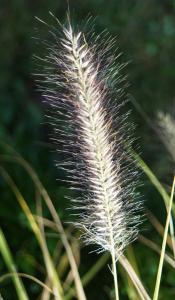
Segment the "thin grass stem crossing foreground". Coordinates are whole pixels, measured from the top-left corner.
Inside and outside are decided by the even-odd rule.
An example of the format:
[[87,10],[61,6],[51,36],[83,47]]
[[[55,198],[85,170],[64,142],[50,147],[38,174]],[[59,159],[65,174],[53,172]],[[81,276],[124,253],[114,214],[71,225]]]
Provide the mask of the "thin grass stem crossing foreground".
[[157,300],[159,295],[160,284],[162,273],[163,264],[164,260],[166,246],[167,240],[168,231],[170,224],[171,213],[173,202],[174,193],[175,189],[175,178],[174,176],[173,182],[169,205],[168,210],[166,222],[164,233],[163,241],[162,244],[162,248],[161,252],[159,265],[157,275],[155,287],[153,298],[153,300]]

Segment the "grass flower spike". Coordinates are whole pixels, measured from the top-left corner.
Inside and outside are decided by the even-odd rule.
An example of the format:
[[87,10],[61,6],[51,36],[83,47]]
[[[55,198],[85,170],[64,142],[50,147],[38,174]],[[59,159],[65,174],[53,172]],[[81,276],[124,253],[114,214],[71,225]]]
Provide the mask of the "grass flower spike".
[[95,38],[93,34],[89,36],[78,30],[73,30],[69,20],[66,26],[59,25],[59,30],[53,29],[52,34],[54,40],[52,45],[48,44],[48,54],[45,59],[44,79],[40,80],[44,97],[50,108],[49,120],[53,127],[53,139],[56,143],[58,152],[65,158],[58,161],[58,168],[62,167],[67,173],[67,182],[80,193],[72,201],[77,217],[76,225],[83,230],[82,237],[86,244],[97,244],[97,252],[110,251],[112,259],[116,296],[118,300],[116,262],[119,256],[127,245],[136,238],[138,231],[138,225],[140,221],[140,216],[137,212],[140,208],[135,196],[135,188],[137,184],[137,173],[132,160],[126,149],[132,142],[127,121],[127,114],[123,114],[123,105],[126,99],[124,91],[121,87],[125,82],[124,78],[120,75],[120,71],[123,66],[118,64],[118,55],[112,54],[115,42],[106,32]]
[[158,126],[157,131],[158,133],[160,138],[164,144],[172,158],[173,162],[175,162],[175,120],[172,115],[168,113],[164,113],[160,111],[157,116],[157,120]]

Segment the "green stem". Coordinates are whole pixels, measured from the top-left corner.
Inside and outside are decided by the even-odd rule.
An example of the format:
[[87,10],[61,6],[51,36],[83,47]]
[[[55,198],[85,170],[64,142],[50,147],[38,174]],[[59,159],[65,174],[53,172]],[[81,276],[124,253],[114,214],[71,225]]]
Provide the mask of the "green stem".
[[156,281],[154,293],[153,298],[153,300],[157,300],[159,295],[160,284],[162,272],[163,265],[165,253],[166,245],[167,240],[168,230],[170,223],[171,211],[173,203],[173,198],[175,186],[175,177],[174,177],[171,194],[169,206],[168,211],[165,228],[164,235],[163,239],[162,246],[161,254],[159,264]]
[[116,261],[115,251],[113,251],[111,252],[112,262],[112,269],[114,281],[115,295],[115,300],[119,300],[119,297],[118,284],[117,274]]

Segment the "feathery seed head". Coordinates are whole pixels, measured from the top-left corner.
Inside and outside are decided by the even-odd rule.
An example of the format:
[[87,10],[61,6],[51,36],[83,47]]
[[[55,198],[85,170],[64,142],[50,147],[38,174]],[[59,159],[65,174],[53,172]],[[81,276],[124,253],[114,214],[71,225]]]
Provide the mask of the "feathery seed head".
[[68,26],[62,26],[61,33],[53,33],[54,41],[52,46],[48,45],[48,54],[45,61],[44,79],[40,80],[44,97],[51,108],[50,122],[53,126],[53,138],[59,151],[63,152],[66,158],[57,165],[67,171],[67,181],[71,182],[72,187],[80,191],[80,196],[72,200],[73,206],[78,216],[77,226],[83,229],[83,239],[88,244],[92,243],[98,245],[98,251],[107,250],[111,252],[115,249],[117,257],[123,251],[124,247],[137,236],[140,215],[135,212],[139,210],[139,205],[135,198],[135,188],[137,181],[137,174],[131,158],[125,147],[133,142],[128,130],[127,115],[122,115],[122,107],[126,97],[121,85],[124,81],[119,71],[123,66],[117,63],[118,55],[111,55],[110,52],[114,44],[114,40],[104,33],[105,42],[100,34],[95,40],[93,36],[87,43],[84,33],[80,31],[75,32],[68,21]]
[[175,119],[172,113],[165,113],[161,111],[159,111],[157,115],[157,131],[159,135],[159,136],[167,149],[172,159],[174,163],[175,161]]

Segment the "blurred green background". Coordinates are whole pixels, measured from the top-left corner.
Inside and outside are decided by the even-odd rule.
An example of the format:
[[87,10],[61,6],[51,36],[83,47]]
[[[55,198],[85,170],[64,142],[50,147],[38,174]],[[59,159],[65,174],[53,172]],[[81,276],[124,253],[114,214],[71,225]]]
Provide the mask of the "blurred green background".
[[[136,126],[136,133],[140,150],[144,159],[163,183],[167,186],[171,185],[173,170],[171,160],[163,146],[152,128],[156,120],[156,115],[159,110],[168,111],[173,109],[175,81],[175,0],[148,0],[144,1],[104,0],[70,0],[70,10],[75,23],[80,23],[90,15],[96,17],[95,26],[96,30],[100,32],[106,28],[113,36],[117,36],[119,48],[123,53],[122,62],[130,61],[125,70],[128,75],[130,86],[128,90],[131,100],[136,101],[152,122],[147,122],[131,102],[130,106],[133,110],[132,117]],[[64,209],[69,206],[65,196],[69,194],[68,187],[56,181],[60,174],[54,166],[55,154],[49,140],[47,126],[44,122],[44,109],[41,95],[37,91],[34,78],[35,64],[32,56],[38,53],[42,55],[43,49],[35,43],[34,37],[39,35],[43,39],[48,37],[47,28],[43,26],[33,17],[37,16],[49,23],[52,21],[48,11],[52,11],[60,20],[64,22],[67,9],[67,1],[61,0],[39,1],[25,0],[16,0],[6,1],[0,0],[0,140],[8,142],[32,164],[50,194],[60,216],[64,220],[68,219],[68,212]],[[42,278],[36,265],[40,260],[40,253],[26,220],[13,195],[4,181],[0,178],[1,201],[0,206],[0,222],[3,229],[19,270]],[[155,275],[158,261],[158,256],[135,242],[136,256],[142,271],[142,277],[148,289],[152,289],[152,279]],[[35,211],[36,204],[33,200],[35,196],[35,191],[30,180],[19,166],[6,162],[2,162],[25,196],[32,210]],[[113,283],[107,267],[98,274],[93,283],[87,286],[86,291],[89,299],[109,299],[109,286]],[[165,210],[159,196],[146,177],[142,176],[143,180],[142,194],[145,200],[145,206],[150,208],[164,225]],[[173,286],[173,272],[165,270],[162,285],[161,299],[175,299],[175,285]],[[83,249],[82,253],[80,270],[83,274],[96,259],[96,254],[88,254],[89,249]],[[1,283],[1,292],[5,300],[15,299],[15,293],[9,279]],[[36,299],[41,289],[36,285],[24,280],[31,299]],[[144,229],[147,236],[151,233],[153,238],[160,241],[150,227],[149,222],[145,222]],[[3,274],[8,270],[0,259],[0,273]],[[50,237],[49,242],[50,250],[54,247],[56,241]],[[123,299],[128,299],[124,288],[122,291]]]

